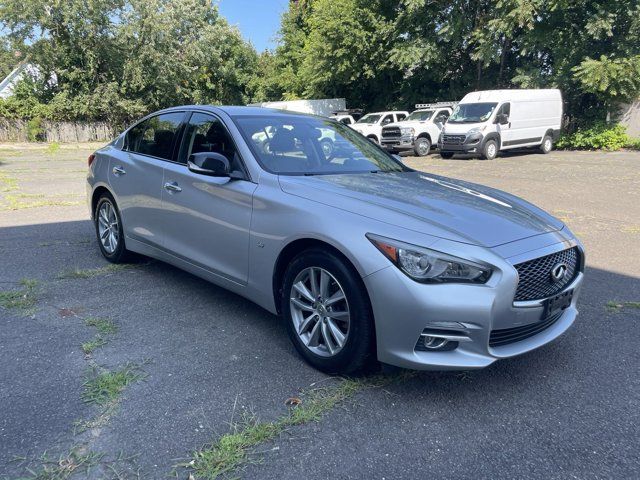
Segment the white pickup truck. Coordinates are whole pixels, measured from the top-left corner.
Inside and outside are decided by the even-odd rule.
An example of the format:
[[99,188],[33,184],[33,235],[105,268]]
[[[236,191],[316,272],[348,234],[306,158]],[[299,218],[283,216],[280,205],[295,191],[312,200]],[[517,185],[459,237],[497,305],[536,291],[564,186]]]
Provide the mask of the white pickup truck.
[[349,126],[376,143],[380,143],[382,132],[384,126],[403,121],[409,114],[407,111],[388,111],[386,112],[378,112],[370,113],[362,117],[354,124]]
[[424,156],[428,155],[432,147],[438,140],[443,125],[451,114],[455,105],[455,102],[440,102],[429,104],[417,104],[415,111],[402,122],[389,124],[382,128],[381,145],[389,151],[395,153],[412,149],[416,156]]

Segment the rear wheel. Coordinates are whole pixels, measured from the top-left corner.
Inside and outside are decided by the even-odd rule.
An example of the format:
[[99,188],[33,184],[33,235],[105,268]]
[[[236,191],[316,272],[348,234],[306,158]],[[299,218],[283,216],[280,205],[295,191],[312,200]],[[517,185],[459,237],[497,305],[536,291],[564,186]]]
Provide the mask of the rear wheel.
[[492,160],[496,158],[498,152],[498,148],[496,140],[488,140],[485,144],[482,151],[482,158],[488,160]]
[[451,159],[454,155],[454,153],[452,152],[440,152],[440,156],[445,159]]
[[122,223],[121,216],[115,201],[111,195],[107,193],[103,193],[97,201],[94,217],[95,228],[99,247],[103,256],[109,261],[113,263],[123,263],[131,259],[132,254],[126,250]]
[[421,137],[416,140],[414,146],[414,152],[416,156],[425,156],[429,154],[431,147],[431,143],[429,139],[425,137]]
[[367,293],[356,271],[343,260],[330,252],[318,249],[303,251],[291,262],[284,275],[281,303],[281,307],[289,336],[296,349],[305,360],[317,369],[330,374],[351,374],[363,370],[373,358],[374,330],[372,313]]
[[541,153],[546,154],[550,153],[552,151],[553,147],[553,140],[551,136],[546,134],[539,148]]

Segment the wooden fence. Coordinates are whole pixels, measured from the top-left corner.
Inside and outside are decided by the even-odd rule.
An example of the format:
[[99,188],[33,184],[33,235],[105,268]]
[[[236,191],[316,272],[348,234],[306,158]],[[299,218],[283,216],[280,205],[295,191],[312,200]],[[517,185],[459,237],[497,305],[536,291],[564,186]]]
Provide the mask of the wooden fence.
[[[99,122],[62,122],[42,121],[40,139],[47,142],[58,142],[62,143],[81,142],[95,142],[112,140],[116,133],[107,123]],[[0,119],[0,142],[29,142],[27,120],[4,119]]]

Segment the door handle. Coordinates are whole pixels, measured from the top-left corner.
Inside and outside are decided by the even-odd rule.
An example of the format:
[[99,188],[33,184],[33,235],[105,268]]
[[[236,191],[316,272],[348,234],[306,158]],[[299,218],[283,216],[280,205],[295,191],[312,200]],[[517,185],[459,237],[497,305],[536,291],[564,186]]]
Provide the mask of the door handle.
[[112,171],[114,175],[116,175],[117,176],[126,174],[126,172],[123,167],[118,165],[118,166],[113,167]]
[[172,192],[181,192],[182,190],[182,188],[175,182],[168,182],[164,184],[164,187],[167,191]]

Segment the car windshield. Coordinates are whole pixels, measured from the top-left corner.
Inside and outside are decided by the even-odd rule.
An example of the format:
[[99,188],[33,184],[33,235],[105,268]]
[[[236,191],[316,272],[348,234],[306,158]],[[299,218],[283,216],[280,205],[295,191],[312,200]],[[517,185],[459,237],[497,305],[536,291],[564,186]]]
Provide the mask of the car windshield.
[[238,116],[233,119],[262,167],[273,173],[288,175],[304,175],[380,172],[401,172],[410,170],[390,155],[347,126],[331,120],[314,117],[287,115],[267,115],[263,116]]
[[378,121],[381,117],[381,115],[377,114],[368,114],[358,120],[356,123],[360,123],[373,124],[377,123]]
[[456,107],[453,113],[449,118],[447,123],[477,123],[486,121],[491,115],[498,103],[470,103],[468,104],[461,104]]
[[419,121],[426,121],[430,119],[434,112],[433,110],[425,110],[421,111],[415,111],[408,116],[405,120],[406,121],[412,121],[410,120]]

